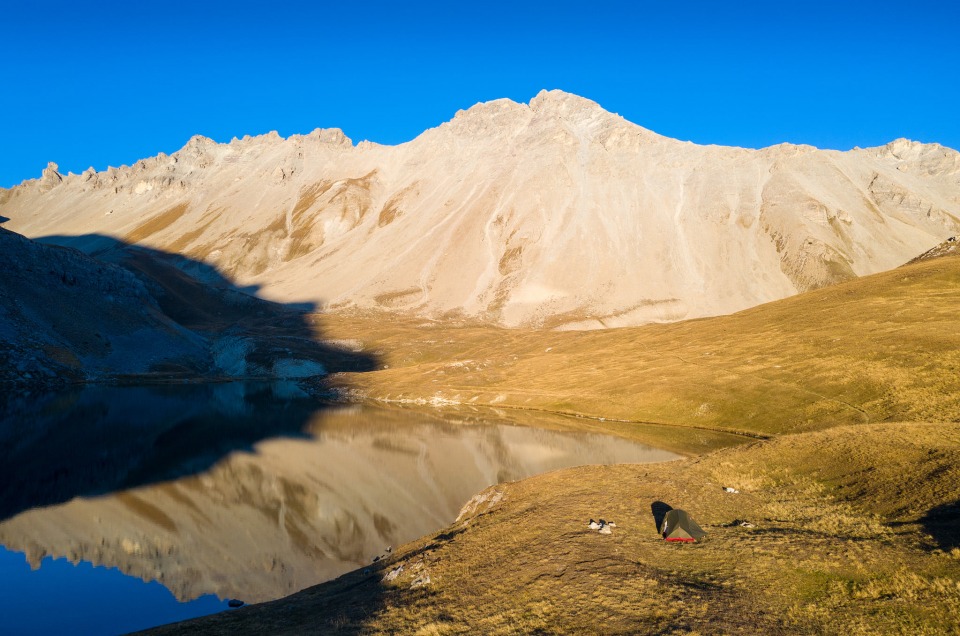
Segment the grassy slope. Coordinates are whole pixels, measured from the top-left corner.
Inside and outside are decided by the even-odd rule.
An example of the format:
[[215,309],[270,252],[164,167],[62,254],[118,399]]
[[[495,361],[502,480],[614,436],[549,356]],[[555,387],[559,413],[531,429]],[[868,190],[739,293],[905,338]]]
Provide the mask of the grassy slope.
[[[358,338],[382,351],[387,370],[344,377],[344,384],[367,396],[397,400],[450,401],[468,404],[541,409],[617,419],[736,431],[764,435],[822,429],[841,424],[897,420],[960,420],[960,258],[941,258],[775,302],[729,316],[671,324],[588,332],[537,332],[476,327],[428,326],[422,322],[358,317],[323,317],[323,332]],[[629,436],[637,427],[612,425],[608,428]]]
[[[604,633],[786,633],[921,634],[954,633],[960,626],[960,548],[941,550],[927,537],[921,520],[928,509],[960,499],[960,424],[887,424],[785,436],[667,465],[588,467],[559,471],[490,489],[474,511],[439,534],[405,545],[384,562],[279,601],[158,630],[160,634],[192,633],[463,633],[506,634]],[[708,533],[707,541],[691,546],[666,545],[657,535],[650,505],[659,501],[692,511]],[[612,535],[604,536],[585,528],[588,519],[602,516],[617,523]],[[890,495],[898,490],[918,495],[895,502]],[[405,569],[389,583],[382,578],[402,564]],[[730,524],[744,519],[756,524],[752,529]],[[737,485],[740,494],[724,493],[723,485]],[[415,587],[414,582],[429,574],[429,584]],[[868,481],[858,473],[870,470]]]
[[[279,601],[156,630],[160,633],[304,633],[597,633],[949,633],[960,631],[960,536],[957,519],[960,490],[960,258],[922,263],[721,318],[670,325],[579,334],[499,331],[478,327],[419,327],[398,321],[382,327],[370,319],[330,319],[325,331],[358,337],[382,349],[390,369],[343,379],[371,396],[395,399],[441,398],[671,424],[653,430],[637,423],[572,419],[568,426],[601,428],[653,442],[644,431],[689,454],[719,449],[671,464],[569,469],[489,489],[459,521],[438,534],[401,547],[384,562]],[[689,547],[664,544],[657,535],[650,506],[657,501],[689,510],[709,533],[707,541]],[[772,437],[730,448],[730,436],[709,434],[710,427]],[[588,519],[602,517],[618,522],[612,535],[602,536],[585,528]],[[391,582],[382,577],[401,564],[405,569]],[[755,523],[753,529],[729,524],[742,518]],[[725,494],[721,486],[737,486],[741,494]]]

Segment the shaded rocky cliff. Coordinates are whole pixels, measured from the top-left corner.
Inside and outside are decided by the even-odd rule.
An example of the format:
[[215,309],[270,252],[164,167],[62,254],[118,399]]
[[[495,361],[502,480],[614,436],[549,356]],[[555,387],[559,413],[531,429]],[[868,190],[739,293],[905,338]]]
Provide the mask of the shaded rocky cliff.
[[[95,258],[76,249],[37,242],[0,227],[0,380],[17,385],[44,385],[80,382],[206,378],[302,378],[346,370],[361,371],[373,368],[373,358],[359,351],[357,343],[327,343],[305,313],[312,305],[287,306],[255,298],[256,288],[241,289],[205,263],[96,235],[80,237],[89,245],[96,245]],[[0,408],[16,395],[6,392],[0,398]]]
[[4,273],[0,287],[0,381],[28,384],[88,380],[126,374],[146,374],[175,369],[204,373],[214,368],[213,358],[204,339],[166,316],[141,280],[123,268],[94,259],[74,249],[37,243],[0,227],[0,270]]

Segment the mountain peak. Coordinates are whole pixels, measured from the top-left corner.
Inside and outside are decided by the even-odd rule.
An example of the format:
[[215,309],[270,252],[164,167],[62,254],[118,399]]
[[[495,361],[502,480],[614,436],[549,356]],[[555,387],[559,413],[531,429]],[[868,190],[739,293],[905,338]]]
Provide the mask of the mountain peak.
[[490,101],[478,103],[465,110],[458,110],[453,119],[440,127],[461,135],[480,136],[487,135],[497,130],[510,129],[524,125],[530,118],[529,108],[524,104],[519,104],[509,99],[503,98]]
[[339,128],[315,128],[306,138],[322,143],[340,147],[352,147],[354,142]]
[[646,143],[666,138],[642,126],[627,120],[618,114],[610,112],[593,100],[560,90],[542,90],[531,101],[529,107],[535,116],[561,121],[587,132],[588,136],[595,136],[608,148],[623,143],[632,147],[638,140]]
[[559,114],[568,116],[572,114],[590,112],[588,113],[607,112],[598,103],[583,97],[557,89],[551,90],[543,89],[530,102],[529,106],[535,112],[555,112]]
[[559,90],[541,90],[528,104],[516,102],[506,98],[478,103],[465,110],[458,111],[452,121],[446,125],[459,134],[486,135],[496,130],[512,129],[528,125],[534,120],[549,120],[580,124],[606,122],[606,123],[625,122],[622,118],[605,110],[597,103],[586,98]]

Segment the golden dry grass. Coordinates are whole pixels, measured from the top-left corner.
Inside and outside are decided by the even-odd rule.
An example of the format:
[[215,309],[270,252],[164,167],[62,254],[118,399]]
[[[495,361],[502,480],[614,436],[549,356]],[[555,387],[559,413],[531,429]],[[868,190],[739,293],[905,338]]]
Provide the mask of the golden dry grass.
[[209,227],[218,220],[223,212],[223,208],[215,208],[211,206],[197,222],[197,227],[191,231],[181,234],[177,239],[165,246],[166,250],[172,253],[180,253],[195,258],[202,259],[206,254],[198,249],[189,249],[193,243],[204,235]]
[[[159,633],[525,634],[636,633],[663,634],[767,633],[940,634],[960,632],[960,339],[960,259],[939,259],[810,293],[729,316],[677,324],[584,333],[510,331],[475,325],[452,326],[374,316],[322,317],[322,330],[333,337],[358,337],[381,355],[389,369],[337,378],[369,399],[446,404],[451,409],[494,408],[528,409],[532,425],[609,432],[693,455],[669,464],[573,468],[491,488],[469,505],[463,518],[437,534],[402,546],[384,561],[279,601],[155,630]],[[667,545],[657,534],[651,505],[659,502],[688,510],[709,534],[695,545]],[[586,528],[588,519],[614,520],[618,527],[607,537]],[[563,419],[550,411],[589,416]]]
[[122,240],[129,244],[133,244],[142,241],[172,225],[184,215],[189,207],[187,203],[182,203],[173,206],[165,211],[150,218],[125,235]]
[[[402,547],[386,561],[293,596],[238,612],[162,629],[157,633],[182,633],[196,628],[208,633],[356,633],[521,634],[604,633],[953,633],[960,628],[960,552],[940,550],[923,528],[923,510],[960,499],[960,480],[950,474],[960,462],[960,425],[909,423],[843,427],[758,442],[664,465],[626,465],[569,469],[491,488],[474,501],[467,515],[441,532]],[[696,545],[668,545],[658,536],[651,507],[656,501],[689,510],[709,535]],[[911,507],[885,514],[878,512],[875,501],[887,499],[894,483],[904,492],[922,491]],[[849,490],[850,477],[864,470],[871,473],[866,497]],[[587,520],[603,517],[618,524],[608,537],[587,529]],[[912,459],[921,456],[940,476],[909,470]],[[731,483],[740,486],[738,495],[722,490]],[[811,459],[828,471],[809,470]],[[901,441],[910,445],[906,457],[900,451]],[[393,581],[383,578],[403,566]],[[736,524],[749,519],[754,528]],[[921,488],[932,479],[936,488]]]
[[510,330],[478,325],[451,326],[412,318],[377,315],[336,315],[316,317],[322,331],[336,338],[358,338],[381,355],[385,370],[339,378],[342,385],[366,398],[416,403],[441,402],[543,410],[615,419],[765,435],[822,429],[837,425],[892,420],[960,420],[960,263],[958,258],[944,258],[917,264],[779,301],[728,316],[670,324],[587,332]]

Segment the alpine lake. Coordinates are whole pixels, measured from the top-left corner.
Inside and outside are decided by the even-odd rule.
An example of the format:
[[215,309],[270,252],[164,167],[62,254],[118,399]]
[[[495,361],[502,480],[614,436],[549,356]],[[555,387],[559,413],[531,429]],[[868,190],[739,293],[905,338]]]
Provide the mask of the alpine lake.
[[557,430],[542,426],[543,418],[519,411],[473,410],[450,411],[329,404],[310,397],[294,383],[232,383],[89,386],[54,392],[25,392],[0,399],[0,629],[5,634],[118,634],[279,598],[367,565],[397,545],[437,531],[455,521],[462,506],[487,486],[570,466],[668,461],[678,455],[607,435]]

